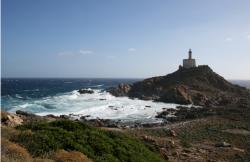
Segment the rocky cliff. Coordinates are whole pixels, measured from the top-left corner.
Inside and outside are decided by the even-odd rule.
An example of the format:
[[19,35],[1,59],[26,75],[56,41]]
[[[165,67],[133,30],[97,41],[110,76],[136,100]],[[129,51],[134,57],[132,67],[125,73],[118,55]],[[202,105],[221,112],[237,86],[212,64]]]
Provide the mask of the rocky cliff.
[[246,88],[235,85],[229,82],[219,75],[214,72],[208,65],[204,65],[193,68],[186,69],[184,68],[180,68],[176,71],[172,73],[165,76],[154,77],[137,82],[131,85],[127,84],[121,84],[117,87],[112,88],[108,90],[108,91],[115,96],[128,96],[132,98],[138,98],[146,100],[152,100],[171,103],[188,104],[202,105],[203,106],[224,105],[236,103],[242,104],[242,106],[249,103],[250,99],[250,91]]

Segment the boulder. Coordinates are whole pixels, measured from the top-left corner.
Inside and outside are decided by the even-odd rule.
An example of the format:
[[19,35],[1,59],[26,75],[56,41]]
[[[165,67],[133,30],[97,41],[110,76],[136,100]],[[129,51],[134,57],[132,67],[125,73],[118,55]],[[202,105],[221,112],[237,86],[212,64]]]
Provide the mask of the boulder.
[[160,148],[160,153],[162,157],[166,160],[169,160],[168,152],[166,148]]
[[23,119],[15,114],[5,112],[1,111],[1,123],[7,126],[11,127],[15,127],[22,124],[23,123]]
[[80,89],[77,91],[81,94],[93,94],[95,92],[93,90],[89,89]]
[[156,142],[156,141],[153,137],[145,135],[141,138],[144,138],[142,139],[148,142]]
[[128,84],[121,83],[121,85],[120,83],[117,87],[111,88],[107,91],[109,92],[113,95],[117,97],[122,96],[127,96],[131,88],[132,87]]
[[38,116],[32,113],[20,110],[18,110],[17,109],[16,114],[21,115],[28,117],[33,117]]
[[216,144],[215,143],[215,147],[231,147],[231,144],[230,144],[226,142],[221,142]]
[[63,119],[69,119],[72,118],[68,115],[60,115],[60,118]]
[[[177,108],[174,113],[170,111],[170,112],[167,110],[165,110],[161,112],[156,115],[156,118],[161,118],[167,120],[165,121],[173,122],[182,121],[190,119],[196,119],[201,117],[205,117],[209,116],[214,115],[216,114],[215,110],[208,107],[193,107],[177,106]],[[172,116],[169,116],[170,115]]]

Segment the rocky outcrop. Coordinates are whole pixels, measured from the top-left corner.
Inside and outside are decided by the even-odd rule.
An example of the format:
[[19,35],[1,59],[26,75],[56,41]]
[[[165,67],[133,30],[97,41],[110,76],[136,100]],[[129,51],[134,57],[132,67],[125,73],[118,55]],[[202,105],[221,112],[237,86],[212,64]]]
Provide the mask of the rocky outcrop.
[[28,112],[20,110],[18,110],[17,109],[16,114],[21,115],[28,117],[32,117],[37,116],[35,114]]
[[167,109],[161,112],[156,115],[156,118],[161,118],[165,120],[165,121],[172,122],[184,121],[187,120],[194,119],[216,115],[216,111],[214,109],[206,107],[201,107],[203,108],[197,107],[193,107],[177,106],[177,109]]
[[95,92],[93,90],[89,89],[80,89],[77,91],[81,94],[93,94]]
[[131,90],[131,85],[123,83],[120,84],[116,87],[109,89],[109,92],[115,96],[119,97],[123,96],[127,96],[129,91]]
[[22,124],[23,123],[23,119],[18,116],[15,114],[13,114],[1,111],[1,123],[4,125],[11,127],[15,127]]
[[146,100],[151,100],[165,102],[169,103],[188,104],[193,104],[197,105],[206,106],[224,105],[241,102],[242,106],[246,105],[245,101],[249,101],[250,97],[250,91],[246,88],[235,85],[229,82],[219,75],[214,72],[209,66],[204,65],[193,68],[186,69],[184,68],[180,68],[173,73],[163,76],[155,77],[143,80],[135,83],[131,85],[125,84],[121,84],[117,87],[112,88],[108,90],[108,91],[115,96],[127,96],[133,98],[138,98]]
[[193,103],[191,95],[190,95],[188,87],[183,85],[177,85],[177,86],[166,91],[164,95],[160,97],[159,96],[160,100],[162,100],[174,103],[187,104],[191,104]]

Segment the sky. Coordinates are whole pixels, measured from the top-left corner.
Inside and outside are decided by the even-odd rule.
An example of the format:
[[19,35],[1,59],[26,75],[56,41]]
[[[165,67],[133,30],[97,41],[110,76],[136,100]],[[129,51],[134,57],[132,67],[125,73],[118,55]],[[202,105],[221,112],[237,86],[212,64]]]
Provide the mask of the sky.
[[217,73],[228,79],[250,79],[250,0],[244,0],[120,0],[1,0],[1,7],[1,73],[2,77],[38,77],[55,78],[59,77],[96,78],[144,78],[163,75],[176,71],[184,58],[188,58],[188,51],[190,47],[198,65],[208,65]]

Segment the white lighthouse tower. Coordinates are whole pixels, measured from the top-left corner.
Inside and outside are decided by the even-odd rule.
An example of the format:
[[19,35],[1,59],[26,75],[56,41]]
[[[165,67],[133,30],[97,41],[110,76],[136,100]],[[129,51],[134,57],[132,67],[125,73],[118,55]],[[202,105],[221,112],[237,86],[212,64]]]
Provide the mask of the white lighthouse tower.
[[195,59],[192,59],[192,51],[190,48],[188,53],[189,55],[188,59],[183,59],[183,68],[189,68],[196,67],[196,63]]

